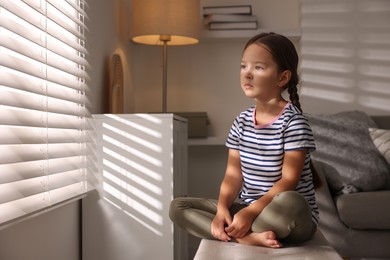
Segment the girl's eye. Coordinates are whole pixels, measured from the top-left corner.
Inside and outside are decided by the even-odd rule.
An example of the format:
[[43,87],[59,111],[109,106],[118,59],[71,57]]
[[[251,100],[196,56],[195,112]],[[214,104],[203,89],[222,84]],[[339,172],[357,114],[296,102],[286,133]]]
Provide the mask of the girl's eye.
[[240,67],[241,69],[245,69],[247,67],[243,64],[241,64]]
[[255,66],[255,69],[258,70],[262,70],[264,68],[260,66]]

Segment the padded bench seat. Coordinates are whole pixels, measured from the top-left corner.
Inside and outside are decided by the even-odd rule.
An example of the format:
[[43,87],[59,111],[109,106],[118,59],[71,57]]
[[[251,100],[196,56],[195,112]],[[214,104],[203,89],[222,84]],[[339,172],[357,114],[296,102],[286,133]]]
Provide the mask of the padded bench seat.
[[312,240],[299,244],[287,244],[282,248],[275,249],[269,248],[245,245],[231,242],[225,242],[213,240],[202,239],[198,249],[194,258],[194,260],[233,260],[282,259],[287,259],[291,260],[300,259],[311,259],[315,260],[322,259],[343,260],[332,247],[328,243],[320,231],[318,229]]

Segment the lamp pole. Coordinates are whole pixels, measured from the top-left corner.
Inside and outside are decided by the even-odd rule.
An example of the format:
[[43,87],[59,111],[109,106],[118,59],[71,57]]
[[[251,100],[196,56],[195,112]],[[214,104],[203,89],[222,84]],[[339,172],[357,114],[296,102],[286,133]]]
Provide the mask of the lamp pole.
[[200,22],[200,0],[131,0],[131,27],[132,41],[139,44],[156,45],[163,48],[163,58],[162,107],[162,113],[167,113],[168,97],[167,83],[168,53],[168,47],[175,46],[198,44],[198,37],[201,29]]
[[164,42],[163,43],[163,80],[162,99],[162,112],[165,113],[167,112],[167,68],[168,64],[167,62],[168,58],[167,54],[168,48],[168,43],[171,39],[171,36],[169,35],[160,35],[160,41]]

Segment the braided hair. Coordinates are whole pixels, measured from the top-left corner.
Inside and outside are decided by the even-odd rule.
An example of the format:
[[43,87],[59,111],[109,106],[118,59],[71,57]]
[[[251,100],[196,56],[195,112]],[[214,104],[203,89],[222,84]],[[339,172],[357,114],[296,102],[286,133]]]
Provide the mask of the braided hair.
[[300,79],[298,73],[298,55],[294,46],[292,42],[286,37],[282,35],[277,34],[273,32],[267,33],[262,33],[250,38],[245,47],[244,50],[251,44],[261,44],[270,52],[278,66],[279,72],[282,72],[288,69],[291,73],[291,77],[288,83],[284,86],[283,90],[287,90],[291,103],[295,105],[298,109],[302,111],[299,99],[298,91],[297,87]]

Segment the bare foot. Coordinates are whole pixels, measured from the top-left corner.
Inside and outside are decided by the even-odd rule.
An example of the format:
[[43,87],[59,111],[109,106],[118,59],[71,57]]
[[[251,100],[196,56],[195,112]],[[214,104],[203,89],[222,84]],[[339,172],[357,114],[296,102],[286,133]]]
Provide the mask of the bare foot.
[[282,247],[282,245],[276,238],[276,234],[272,231],[267,231],[260,233],[256,233],[252,232],[241,238],[235,238],[238,243],[250,245],[267,247],[272,248],[278,248]]

